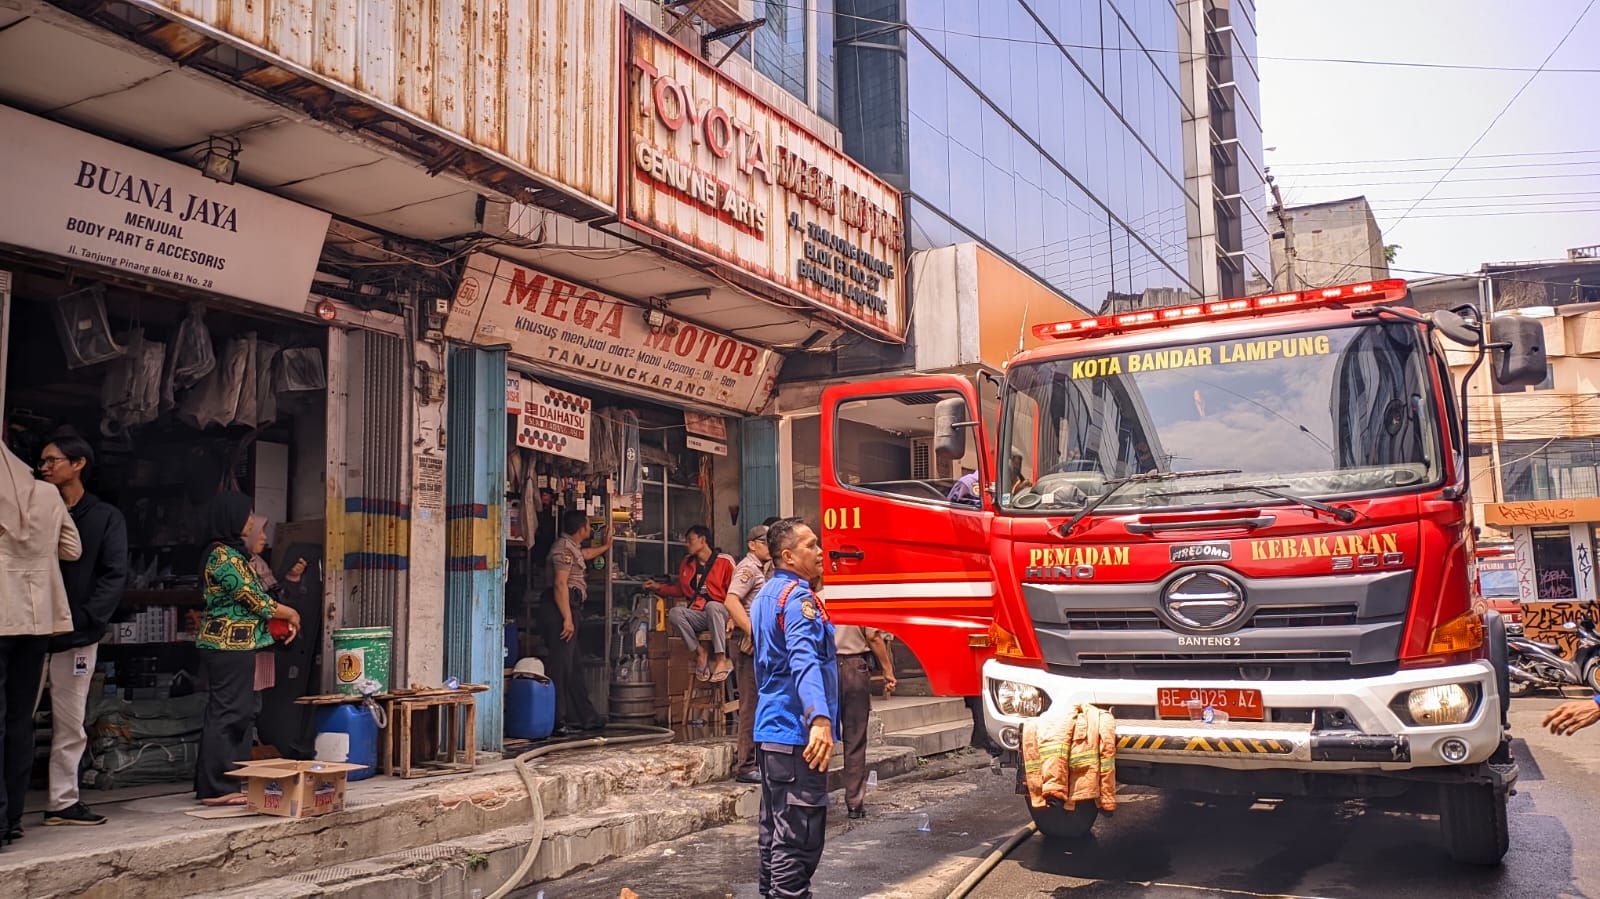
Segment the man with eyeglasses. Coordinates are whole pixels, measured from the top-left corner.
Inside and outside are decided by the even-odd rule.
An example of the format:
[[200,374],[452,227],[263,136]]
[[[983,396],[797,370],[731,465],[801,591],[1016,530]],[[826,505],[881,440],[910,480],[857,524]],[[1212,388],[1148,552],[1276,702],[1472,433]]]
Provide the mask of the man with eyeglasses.
[[97,646],[121,600],[128,571],[128,541],[125,519],[120,511],[87,491],[82,480],[93,461],[93,450],[84,439],[74,434],[63,434],[45,448],[38,463],[42,479],[58,489],[80,534],[83,552],[77,560],[60,562],[73,620],[73,632],[50,638],[48,672],[53,728],[49,772],[49,796],[43,818],[44,825],[98,826],[107,820],[81,801],[79,790],[79,766],[87,743],[84,718],[97,658]]

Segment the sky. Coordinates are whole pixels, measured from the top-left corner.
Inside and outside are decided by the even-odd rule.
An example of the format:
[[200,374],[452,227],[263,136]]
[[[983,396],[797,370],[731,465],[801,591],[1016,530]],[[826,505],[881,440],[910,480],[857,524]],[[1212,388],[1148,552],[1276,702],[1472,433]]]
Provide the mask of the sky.
[[[1364,195],[1370,199],[1386,244],[1399,244],[1393,273],[1405,278],[1474,271],[1484,262],[1564,259],[1568,248],[1600,244],[1600,25],[1600,3],[1593,0],[1336,0],[1257,0],[1265,160],[1288,206]],[[1541,72],[1445,181],[1432,186],[1468,150],[1588,8],[1592,6],[1547,68],[1589,69],[1582,73]],[[1477,66],[1523,67],[1529,71],[1471,71],[1458,68],[1414,68],[1311,62],[1306,58],[1334,58]],[[1415,200],[1429,198],[1405,215]]]

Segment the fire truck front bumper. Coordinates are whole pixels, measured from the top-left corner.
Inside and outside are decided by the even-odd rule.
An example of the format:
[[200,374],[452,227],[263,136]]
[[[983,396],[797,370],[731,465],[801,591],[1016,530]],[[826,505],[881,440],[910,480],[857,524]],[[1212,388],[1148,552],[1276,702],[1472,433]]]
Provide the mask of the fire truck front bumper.
[[[1312,771],[1370,770],[1399,771],[1432,767],[1472,765],[1488,761],[1501,745],[1500,699],[1494,670],[1487,661],[1431,669],[1403,670],[1381,677],[1328,681],[1162,681],[1073,677],[991,660],[984,667],[984,709],[989,736],[1007,750],[1020,750],[1023,722],[1042,711],[1087,703],[1112,711],[1117,719],[1117,758],[1150,763],[1200,765],[1241,770],[1288,768]],[[1192,696],[1202,697],[1189,703],[1185,714],[1174,715],[1173,701]],[[1454,711],[1440,714],[1437,699],[1454,700]],[[1431,716],[1451,723],[1419,723],[1418,713],[1425,722]],[[1217,707],[1204,704],[1215,696]],[[1231,706],[1235,714],[1218,711]]]

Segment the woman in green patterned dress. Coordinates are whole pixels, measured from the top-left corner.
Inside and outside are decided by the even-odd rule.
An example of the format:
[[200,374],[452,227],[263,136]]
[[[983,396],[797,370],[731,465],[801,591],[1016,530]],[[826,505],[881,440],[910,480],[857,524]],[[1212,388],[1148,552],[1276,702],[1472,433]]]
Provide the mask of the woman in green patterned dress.
[[206,805],[243,804],[244,796],[236,790],[237,782],[226,773],[238,763],[249,760],[252,728],[259,709],[257,674],[257,651],[273,644],[265,622],[274,618],[288,621],[290,642],[299,631],[300,621],[296,610],[273,600],[252,568],[247,540],[253,503],[247,496],[229,490],[214,498],[209,513],[213,541],[206,554],[202,578],[206,610],[196,639],[209,690],[195,775],[196,796]]

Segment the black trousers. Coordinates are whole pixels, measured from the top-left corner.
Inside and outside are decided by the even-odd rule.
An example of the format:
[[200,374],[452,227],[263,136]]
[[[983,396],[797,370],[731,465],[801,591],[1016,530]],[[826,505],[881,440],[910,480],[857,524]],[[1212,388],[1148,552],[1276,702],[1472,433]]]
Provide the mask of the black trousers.
[[869,654],[839,656],[840,698],[840,710],[843,751],[843,779],[846,804],[849,809],[862,808],[866,791],[868,726],[871,710]]
[[33,717],[43,673],[49,638],[45,636],[0,636],[0,819],[9,828],[20,826],[23,817],[24,803],[34,760],[35,739]]
[[194,783],[197,798],[204,800],[240,791],[241,781],[227,775],[238,763],[250,760],[252,729],[260,707],[260,695],[254,688],[257,651],[219,650],[200,648],[198,652],[208,685],[208,693]]
[[[544,640],[548,650],[546,675],[554,682],[557,726],[579,727],[598,723],[599,717],[588,695],[579,666],[579,647],[576,632],[570,641],[561,640],[562,620],[554,599],[542,603],[540,612]],[[576,590],[569,592],[569,604],[575,629],[582,624],[582,594]]]
[[762,784],[758,836],[760,866],[758,878],[761,896],[773,899],[808,899],[812,896],[810,883],[821,858],[824,845],[828,797],[827,772],[810,769],[803,756],[803,747],[761,742],[757,755]]

